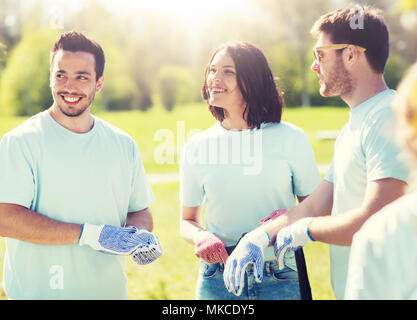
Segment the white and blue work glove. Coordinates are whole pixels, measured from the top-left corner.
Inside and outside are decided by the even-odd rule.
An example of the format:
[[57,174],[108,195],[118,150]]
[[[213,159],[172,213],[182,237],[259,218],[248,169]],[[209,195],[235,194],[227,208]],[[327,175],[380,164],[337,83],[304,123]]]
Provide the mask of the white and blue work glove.
[[263,274],[264,258],[263,249],[269,246],[270,240],[268,233],[262,228],[258,228],[253,231],[248,233],[243,237],[227,260],[224,270],[223,276],[225,285],[228,291],[233,293],[237,296],[240,296],[243,291],[246,268],[251,264],[253,265],[253,269],[256,282],[261,282],[263,278]]
[[152,262],[161,257],[162,253],[162,249],[160,245],[158,237],[152,233],[142,229],[137,231],[137,235],[141,241],[141,245],[135,249],[132,253],[132,257],[136,264],[143,265],[148,264]]
[[[149,232],[142,230],[138,230],[135,226],[126,227],[122,227],[107,225],[101,225],[99,226],[86,223],[83,226],[79,241],[79,245],[88,245],[98,251],[119,255],[129,255],[135,252],[137,253],[137,258],[134,257],[135,262],[140,261],[143,257],[145,262],[150,260],[158,255],[155,244],[155,240],[148,236]],[[160,248],[159,243],[156,238],[156,242]]]
[[281,271],[285,266],[284,258],[286,253],[290,250],[296,250],[297,248],[305,246],[309,241],[316,241],[310,236],[308,227],[310,223],[313,218],[311,217],[301,219],[290,225],[280,230],[276,238],[274,249],[275,255],[277,258],[278,263],[278,267]]

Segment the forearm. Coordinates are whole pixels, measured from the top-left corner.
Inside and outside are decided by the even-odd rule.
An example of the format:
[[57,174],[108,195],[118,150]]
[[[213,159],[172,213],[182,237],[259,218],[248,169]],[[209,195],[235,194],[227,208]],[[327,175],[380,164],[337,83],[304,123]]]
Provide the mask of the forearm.
[[204,229],[198,222],[194,220],[182,219],[180,222],[180,234],[183,239],[192,244],[195,244],[194,239],[197,233],[205,230]]
[[305,217],[317,217],[330,215],[333,202],[333,185],[327,181],[323,181],[313,193],[297,205],[281,216],[269,223],[265,224],[262,226],[269,234],[271,241],[270,246],[274,243],[277,235],[281,229]]
[[126,227],[130,226],[134,226],[139,229],[144,229],[150,232],[152,232],[153,228],[153,218],[151,213],[149,209],[148,208],[135,212],[131,212],[127,214],[125,225]]
[[49,218],[41,214],[28,209],[20,205],[1,203],[0,206],[0,235],[4,237],[12,238],[31,243],[45,245],[62,245],[77,244],[82,230],[82,225],[62,222]]
[[316,240],[330,244],[345,246],[350,246],[354,235],[371,216],[393,201],[404,195],[407,185],[402,181],[391,178],[387,178],[374,181],[368,182],[367,188],[363,203],[359,208],[348,211],[335,216],[323,217],[313,219],[309,226],[309,231],[312,237]]
[[342,246],[350,246],[354,235],[363,225],[371,214],[362,212],[362,210],[360,209],[350,211],[338,216],[334,216],[318,217],[312,220],[309,226],[310,235],[317,241],[324,242],[324,243]]

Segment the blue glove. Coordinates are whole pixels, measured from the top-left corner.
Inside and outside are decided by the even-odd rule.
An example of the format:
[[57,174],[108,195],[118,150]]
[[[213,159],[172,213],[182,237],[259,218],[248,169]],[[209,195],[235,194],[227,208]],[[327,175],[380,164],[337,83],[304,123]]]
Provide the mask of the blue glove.
[[132,257],[136,264],[143,265],[148,264],[154,261],[159,258],[162,254],[162,249],[160,245],[158,237],[152,233],[142,229],[137,231],[137,237],[140,239],[141,245],[135,249],[132,253]]
[[143,245],[141,237],[139,237],[137,233],[138,229],[135,227],[119,227],[108,225],[104,225],[98,226],[85,223],[79,241],[79,245],[88,245],[98,251],[120,255],[129,255],[140,246]]
[[263,278],[263,270],[264,260],[263,249],[267,247],[270,241],[269,236],[266,231],[261,228],[258,228],[243,237],[227,260],[224,271],[223,276],[226,288],[229,292],[233,292],[236,296],[240,296],[243,289],[246,269],[250,263],[253,265],[255,278],[255,282],[261,282]]
[[309,236],[308,227],[310,223],[313,218],[311,217],[301,219],[290,225],[280,230],[276,238],[274,249],[275,255],[278,261],[278,267],[281,271],[285,267],[284,258],[286,253],[290,250],[294,250],[305,245],[310,241],[316,241]]

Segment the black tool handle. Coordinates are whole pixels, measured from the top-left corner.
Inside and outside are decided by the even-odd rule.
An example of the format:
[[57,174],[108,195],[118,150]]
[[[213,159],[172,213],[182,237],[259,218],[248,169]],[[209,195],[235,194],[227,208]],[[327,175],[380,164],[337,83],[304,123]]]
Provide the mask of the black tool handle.
[[312,295],[307,270],[305,259],[302,247],[299,247],[295,252],[295,258],[296,262],[299,281],[299,286],[300,290],[301,300],[312,300]]

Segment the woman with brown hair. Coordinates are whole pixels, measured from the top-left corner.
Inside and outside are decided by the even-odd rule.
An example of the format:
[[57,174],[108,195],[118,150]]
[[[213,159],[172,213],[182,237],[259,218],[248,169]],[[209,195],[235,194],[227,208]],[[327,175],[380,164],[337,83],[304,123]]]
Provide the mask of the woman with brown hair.
[[[291,251],[286,257],[286,269],[278,271],[272,246],[264,252],[264,265],[246,269],[239,296],[229,292],[225,286],[222,275],[225,262],[241,236],[259,226],[259,221],[278,208],[288,209],[295,205],[296,197],[301,201],[316,188],[321,179],[315,162],[314,153],[303,131],[290,123],[281,121],[284,104],[284,100],[277,90],[273,75],[264,54],[254,45],[239,40],[224,44],[214,52],[206,68],[202,94],[212,114],[219,122],[186,142],[181,159],[181,236],[194,245],[196,257],[202,259],[197,286],[197,299],[300,299],[299,288],[294,255]],[[257,241],[269,243],[268,235],[263,232],[257,234]],[[204,223],[202,217],[203,206],[205,206]]]

